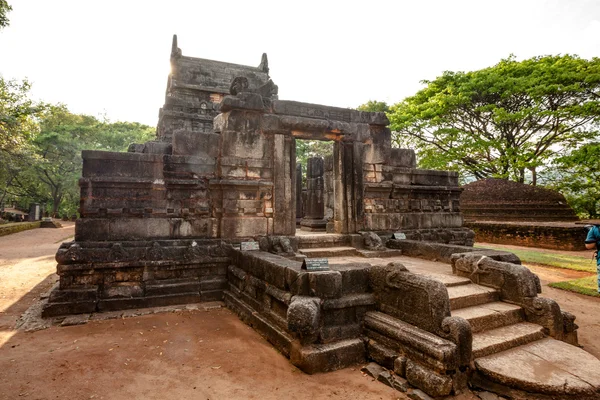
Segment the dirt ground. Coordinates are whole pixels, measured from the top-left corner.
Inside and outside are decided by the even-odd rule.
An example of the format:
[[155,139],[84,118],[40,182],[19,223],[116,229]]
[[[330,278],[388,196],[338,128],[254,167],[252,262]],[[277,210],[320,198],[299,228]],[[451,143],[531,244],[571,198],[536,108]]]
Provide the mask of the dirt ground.
[[[16,329],[17,319],[56,282],[54,255],[59,244],[73,236],[73,223],[64,223],[63,229],[36,229],[0,238],[0,399],[251,399],[408,399],[405,395],[362,375],[359,366],[325,374],[306,375],[293,366],[258,334],[225,308],[150,314],[136,317],[91,321],[85,325],[57,327],[31,332]],[[594,355],[600,355],[600,300],[545,287],[543,295],[557,299],[563,308],[576,314],[582,344]],[[544,283],[565,278],[563,271],[536,267]]]
[[207,311],[183,311],[153,314],[130,318],[92,321],[85,325],[51,328],[34,332],[15,330],[16,319],[56,282],[54,255],[60,243],[73,235],[73,224],[65,223],[63,229],[36,229],[0,238],[0,399],[288,399],[408,399],[403,394],[363,375],[359,366],[325,374],[307,375],[296,368],[257,333],[224,307]]

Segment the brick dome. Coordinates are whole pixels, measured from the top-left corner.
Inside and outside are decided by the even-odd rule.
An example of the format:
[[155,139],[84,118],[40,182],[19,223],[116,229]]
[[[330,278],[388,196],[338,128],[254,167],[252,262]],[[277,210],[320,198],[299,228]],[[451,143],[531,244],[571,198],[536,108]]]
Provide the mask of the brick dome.
[[574,221],[578,218],[563,195],[553,190],[502,179],[489,178],[471,183],[463,186],[463,191],[460,198],[461,210],[466,221]]

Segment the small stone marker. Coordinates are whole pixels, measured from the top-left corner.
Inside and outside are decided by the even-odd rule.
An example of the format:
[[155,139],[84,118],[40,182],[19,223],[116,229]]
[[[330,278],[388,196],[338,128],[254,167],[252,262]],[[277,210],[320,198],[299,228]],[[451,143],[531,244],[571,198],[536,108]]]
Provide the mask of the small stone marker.
[[256,241],[249,241],[247,242],[241,242],[241,244],[240,246],[242,251],[254,251],[259,250],[259,243]]
[[328,258],[304,258],[301,269],[306,270],[310,272],[313,271],[329,271],[328,262]]
[[400,232],[396,232],[392,235],[392,239],[396,239],[405,240],[406,238],[406,237],[405,233]]

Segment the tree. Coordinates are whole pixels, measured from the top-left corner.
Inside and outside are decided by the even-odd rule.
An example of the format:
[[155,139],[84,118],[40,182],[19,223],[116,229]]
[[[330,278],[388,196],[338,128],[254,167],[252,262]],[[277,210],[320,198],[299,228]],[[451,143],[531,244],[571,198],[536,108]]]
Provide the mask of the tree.
[[[70,113],[65,105],[56,105],[48,108],[40,120],[40,132],[34,141],[38,159],[33,168],[39,181],[43,183],[46,190],[46,195],[52,205],[52,214],[56,215],[62,206],[64,212],[71,214],[77,209],[79,195],[77,182],[80,175],[82,166],[81,150],[125,151],[130,143],[150,140],[154,135],[154,130],[150,127],[137,123],[100,121],[93,116]],[[64,199],[69,200],[63,204]]]
[[45,107],[44,104],[32,102],[29,97],[30,84],[26,81],[19,82],[12,80],[6,80],[0,76],[0,205],[8,198],[15,199],[28,197],[32,198],[37,197],[28,189],[23,189],[19,183],[25,179],[22,171],[34,163],[34,154],[32,142],[39,131],[37,119]]
[[574,150],[568,154],[557,158],[549,168],[542,172],[542,179],[547,186],[560,192],[565,196],[568,202],[578,215],[583,218],[590,218],[594,219],[600,217],[600,142],[590,142]]
[[361,105],[356,108],[361,111],[378,112],[389,112],[390,108],[386,102],[375,101],[373,100],[369,100],[368,102]]
[[562,146],[573,146],[598,134],[592,124],[600,119],[600,59],[584,60],[575,55],[536,57],[519,62],[512,56],[491,67],[471,72],[445,72],[433,81],[423,81],[427,86],[416,94],[391,107],[389,116],[396,142],[409,140],[416,147],[422,167],[459,170],[477,179],[496,177],[524,182],[526,170],[530,170],[535,181],[536,168],[556,157],[556,149]]
[[1,29],[8,26],[9,25],[9,21],[7,15],[12,9],[12,7],[8,4],[6,0],[0,0],[0,29]]

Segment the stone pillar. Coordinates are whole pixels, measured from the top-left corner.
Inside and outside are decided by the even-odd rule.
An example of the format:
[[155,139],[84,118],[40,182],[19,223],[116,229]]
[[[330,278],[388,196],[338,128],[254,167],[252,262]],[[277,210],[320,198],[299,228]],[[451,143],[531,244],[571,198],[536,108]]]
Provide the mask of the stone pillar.
[[326,230],[330,233],[334,233],[335,231],[333,220],[334,218],[334,188],[333,155],[327,155],[324,160],[324,218],[327,222],[327,226]]
[[323,196],[324,182],[323,178],[324,170],[324,160],[320,157],[308,158],[307,165],[307,200],[305,206],[305,214],[301,222],[303,229],[311,231],[325,230],[326,226],[326,222],[324,219],[324,205]]
[[299,225],[303,216],[302,187],[302,164],[297,162],[296,167],[296,197],[295,195],[296,203],[296,224]]
[[29,209],[28,220],[34,222],[32,221],[36,221],[40,220],[40,204],[36,203],[31,203]]

